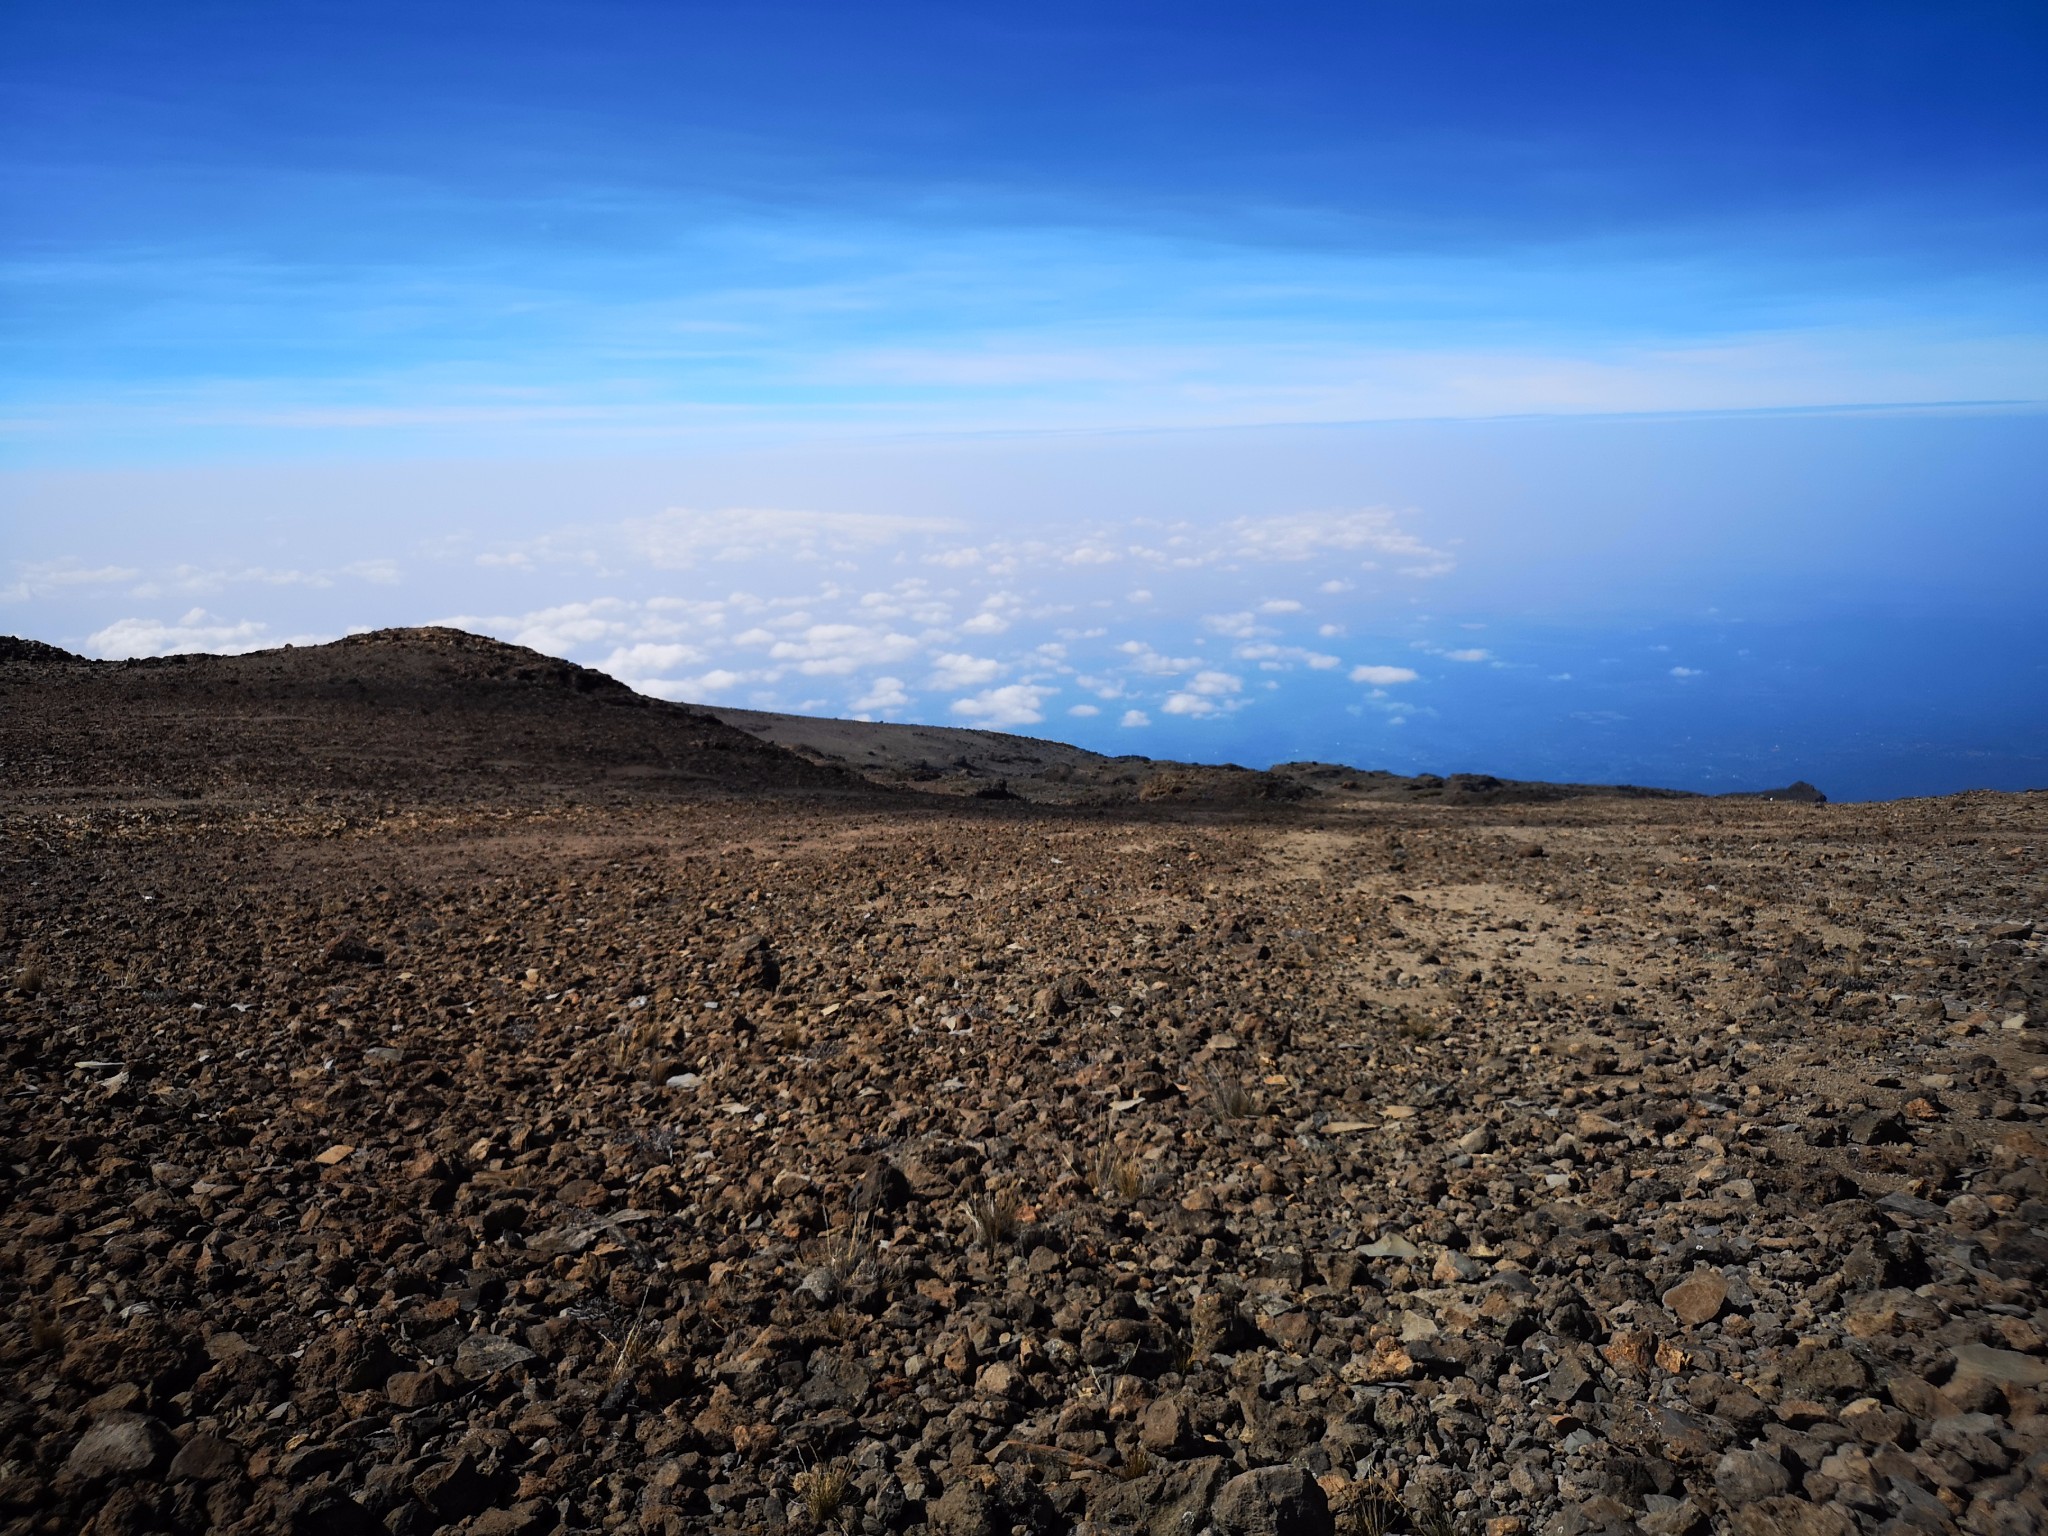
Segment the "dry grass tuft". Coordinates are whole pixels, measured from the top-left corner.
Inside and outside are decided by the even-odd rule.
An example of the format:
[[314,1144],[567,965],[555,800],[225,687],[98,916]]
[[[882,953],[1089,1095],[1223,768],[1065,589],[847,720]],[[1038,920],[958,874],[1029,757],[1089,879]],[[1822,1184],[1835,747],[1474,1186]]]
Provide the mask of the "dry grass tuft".
[[1148,1182],[1141,1164],[1137,1159],[1123,1154],[1113,1146],[1104,1145],[1098,1152],[1090,1169],[1089,1184],[1099,1198],[1131,1203],[1142,1197],[1146,1190]]
[[848,1506],[853,1490],[852,1473],[842,1460],[816,1466],[799,1473],[793,1481],[793,1487],[802,1506],[814,1526],[821,1529],[830,1526]]
[[31,1344],[37,1351],[47,1353],[61,1353],[67,1348],[69,1340],[68,1332],[58,1315],[36,1306],[31,1309],[29,1321],[29,1335]]
[[650,1007],[636,1011],[617,1026],[612,1045],[612,1065],[619,1070],[655,1070],[659,1063],[649,1063],[649,1056],[663,1042],[664,1028]]
[[1257,1105],[1250,1091],[1240,1082],[1212,1072],[1207,1080],[1207,1100],[1212,1110],[1220,1120],[1230,1121],[1248,1119],[1257,1112]]
[[25,996],[35,996],[40,994],[48,984],[47,967],[40,960],[31,960],[24,963],[17,973],[15,980],[16,990]]
[[1151,1474],[1156,1469],[1151,1455],[1142,1447],[1134,1449],[1124,1460],[1118,1471],[1119,1477],[1125,1481],[1133,1481]]
[[1393,1499],[1375,1494],[1360,1500],[1346,1514],[1340,1525],[1341,1536],[1390,1536],[1400,1528],[1407,1516],[1405,1509]]
[[988,1190],[967,1200],[964,1209],[968,1219],[971,1243],[991,1250],[1014,1239],[1018,1227],[1021,1202],[1013,1189]]
[[855,1210],[847,1224],[829,1229],[822,1243],[821,1263],[830,1269],[841,1285],[848,1283],[856,1273],[875,1253],[872,1211]]
[[609,1375],[609,1385],[614,1387],[630,1378],[648,1354],[652,1343],[648,1330],[636,1321],[614,1348]]
[[1347,1509],[1337,1523],[1339,1536],[1461,1536],[1462,1524],[1454,1508],[1440,1496],[1432,1496],[1419,1506],[1406,1506],[1378,1480],[1374,1480],[1363,1495]]

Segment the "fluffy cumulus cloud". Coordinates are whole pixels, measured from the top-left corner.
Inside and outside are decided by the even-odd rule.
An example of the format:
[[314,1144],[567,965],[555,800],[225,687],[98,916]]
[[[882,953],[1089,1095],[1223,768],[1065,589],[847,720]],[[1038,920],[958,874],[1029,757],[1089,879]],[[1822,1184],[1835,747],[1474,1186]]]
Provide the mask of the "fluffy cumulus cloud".
[[919,642],[909,635],[851,623],[812,624],[794,638],[772,641],[767,652],[772,661],[791,664],[797,672],[809,676],[847,675],[867,667],[904,661],[919,654]]
[[951,713],[977,726],[996,728],[1040,723],[1044,718],[1043,703],[1058,691],[1054,688],[1020,683],[987,690],[975,695],[954,700],[950,706]]
[[1203,718],[1236,708],[1240,702],[1236,696],[1242,692],[1242,679],[1235,675],[1215,670],[1199,671],[1183,688],[1166,695],[1161,707],[1165,713],[1186,717]]
[[1142,710],[1134,708],[1125,711],[1118,722],[1122,728],[1142,728],[1150,726],[1152,722],[1148,714]]
[[863,713],[874,713],[899,710],[909,706],[910,697],[901,679],[891,676],[875,677],[867,690],[852,701],[852,708]]
[[239,654],[291,644],[319,644],[337,637],[330,635],[277,635],[266,624],[256,621],[229,622],[195,607],[173,621],[144,618],[122,618],[93,633],[86,642],[87,653],[107,660],[192,653]]
[[554,605],[513,617],[460,614],[430,621],[442,625],[492,634],[547,654],[567,657],[598,644],[619,644],[636,638],[638,606],[620,598],[605,598]]
[[1389,665],[1363,664],[1352,668],[1349,675],[1351,681],[1378,687],[1392,686],[1417,681],[1418,675],[1413,669]]
[[596,663],[597,669],[637,688],[642,681],[664,679],[689,668],[702,665],[707,659],[703,651],[695,646],[677,643],[643,643],[614,649],[603,661]]
[[1001,663],[991,658],[978,657],[967,653],[942,653],[934,658],[935,667],[927,686],[939,691],[955,691],[977,687],[994,681],[1003,670]]

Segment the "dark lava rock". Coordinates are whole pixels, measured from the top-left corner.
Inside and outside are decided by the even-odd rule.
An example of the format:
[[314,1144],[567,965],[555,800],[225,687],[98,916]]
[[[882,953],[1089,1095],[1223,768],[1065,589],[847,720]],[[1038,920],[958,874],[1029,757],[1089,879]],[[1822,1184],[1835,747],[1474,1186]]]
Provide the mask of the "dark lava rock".
[[72,1449],[63,1466],[63,1477],[80,1481],[97,1481],[115,1477],[151,1475],[171,1460],[175,1445],[166,1427],[158,1419],[135,1413],[111,1413],[94,1421]]
[[1298,1466],[1285,1465],[1256,1468],[1231,1479],[1218,1493],[1212,1513],[1216,1528],[1225,1536],[1332,1536],[1334,1525],[1327,1498],[1319,1484]]
[[181,1447],[171,1462],[168,1475],[173,1481],[184,1480],[214,1482],[239,1474],[244,1466],[240,1450],[230,1442],[212,1434],[198,1434]]
[[1223,1484],[1228,1464],[1222,1457],[1206,1457],[1177,1464],[1170,1469],[1125,1481],[1098,1483],[1090,1497],[1087,1510],[1090,1524],[1110,1536],[1180,1536],[1200,1529],[1208,1521],[1210,1508]]

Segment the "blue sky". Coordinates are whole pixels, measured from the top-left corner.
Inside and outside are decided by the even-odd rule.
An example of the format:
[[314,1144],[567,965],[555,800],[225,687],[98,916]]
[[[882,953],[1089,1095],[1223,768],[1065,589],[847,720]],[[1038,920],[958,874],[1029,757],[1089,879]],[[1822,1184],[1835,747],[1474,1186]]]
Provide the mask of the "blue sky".
[[0,19],[0,625],[101,654],[269,643],[379,624],[454,618],[599,664],[667,696],[1009,726],[1129,751],[1266,761],[1293,756],[1723,787],[1807,775],[1854,794],[2048,783],[2043,607],[2048,17],[2030,5],[513,5],[14,5]]

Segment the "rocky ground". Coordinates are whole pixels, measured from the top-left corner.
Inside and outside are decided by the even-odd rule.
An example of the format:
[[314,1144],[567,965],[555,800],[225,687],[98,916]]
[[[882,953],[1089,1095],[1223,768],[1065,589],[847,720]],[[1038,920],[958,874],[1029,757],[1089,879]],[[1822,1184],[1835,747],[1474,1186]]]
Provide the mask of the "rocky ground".
[[97,765],[72,771],[40,683],[14,681],[0,717],[0,789],[0,1034],[7,1112],[0,1124],[0,1532],[881,1532],[1328,1533],[2038,1531],[2048,1519],[2048,1031],[2046,793],[1865,806],[1585,798],[1551,805],[1067,809],[874,793],[777,765],[769,793],[684,765],[643,784],[561,770],[543,785],[444,762],[404,774],[401,748],[304,755],[286,785],[174,764],[182,794],[156,784],[165,716],[87,710]]

